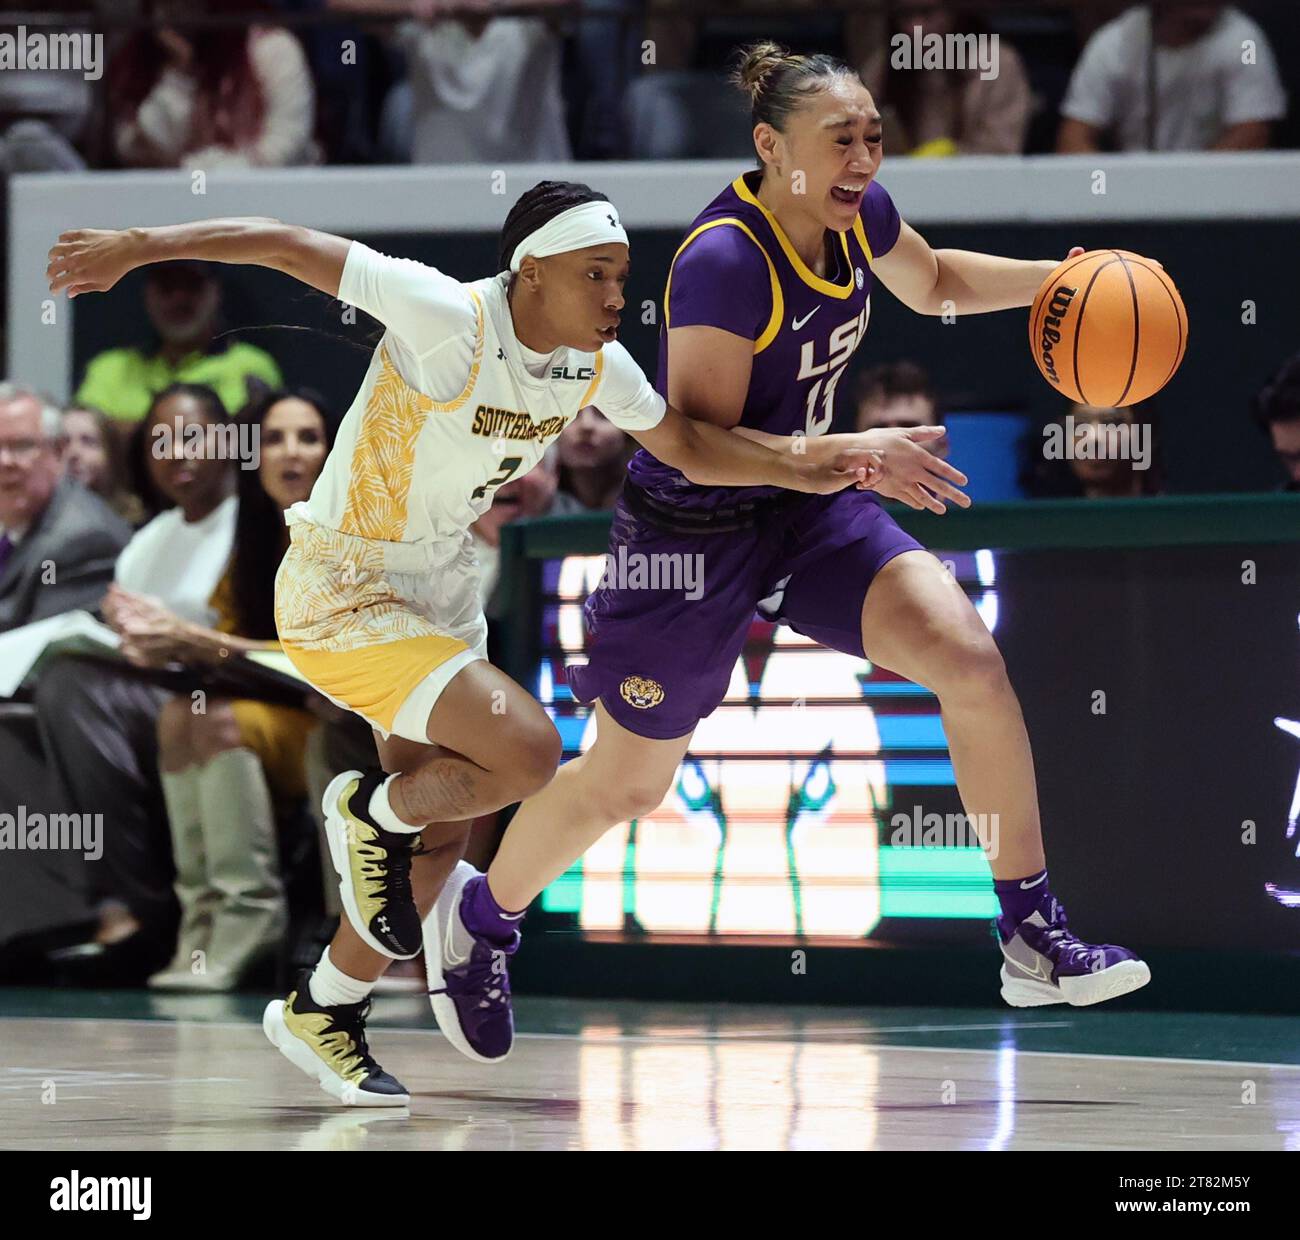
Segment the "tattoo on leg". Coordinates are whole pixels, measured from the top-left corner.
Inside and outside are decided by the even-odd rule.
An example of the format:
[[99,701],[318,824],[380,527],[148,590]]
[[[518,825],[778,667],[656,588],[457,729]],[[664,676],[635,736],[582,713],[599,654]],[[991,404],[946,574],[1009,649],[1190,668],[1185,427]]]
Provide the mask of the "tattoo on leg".
[[480,795],[477,776],[486,772],[462,758],[436,758],[414,771],[405,773],[396,782],[402,802],[401,816],[409,820],[430,822],[442,819],[468,818],[474,810]]

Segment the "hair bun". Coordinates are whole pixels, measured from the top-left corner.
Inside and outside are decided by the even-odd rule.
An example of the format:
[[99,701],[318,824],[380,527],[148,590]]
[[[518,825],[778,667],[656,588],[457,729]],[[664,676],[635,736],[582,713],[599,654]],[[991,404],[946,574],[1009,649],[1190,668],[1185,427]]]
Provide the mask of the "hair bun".
[[775,42],[768,40],[750,44],[740,49],[735,67],[731,75],[731,82],[749,96],[752,102],[757,100],[772,74],[791,59],[788,50]]

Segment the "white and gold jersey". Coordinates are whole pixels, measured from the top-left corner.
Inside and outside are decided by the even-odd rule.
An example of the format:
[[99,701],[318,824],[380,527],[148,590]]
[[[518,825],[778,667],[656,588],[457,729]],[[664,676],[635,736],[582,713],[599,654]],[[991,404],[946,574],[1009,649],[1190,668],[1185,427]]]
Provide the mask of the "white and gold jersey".
[[509,273],[466,284],[418,262],[391,258],[353,241],[340,282],[339,299],[378,318],[386,329],[309,499],[289,509],[289,524],[305,521],[354,537],[393,543],[457,543],[470,524],[490,506],[496,487],[530,470],[567,423],[586,405],[594,405],[624,430],[650,429],[663,418],[665,405],[623,346],[614,342],[595,354],[562,348],[549,355],[536,354],[516,339],[506,295]]

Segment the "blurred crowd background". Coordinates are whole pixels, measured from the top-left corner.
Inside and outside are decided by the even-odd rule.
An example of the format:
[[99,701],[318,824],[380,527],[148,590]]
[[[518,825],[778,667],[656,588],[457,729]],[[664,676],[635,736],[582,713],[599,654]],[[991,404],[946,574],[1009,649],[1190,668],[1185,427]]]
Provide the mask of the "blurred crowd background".
[[[279,942],[310,960],[328,929],[333,883],[322,874],[314,808],[331,773],[375,761],[368,727],[312,695],[295,702],[219,691],[211,677],[232,655],[274,647],[272,583],[288,538],[278,512],[311,491],[347,398],[286,385],[293,338],[225,334],[226,275],[200,263],[152,266],[131,289],[149,326],[80,361],[66,405],[24,385],[21,373],[0,385],[0,634],[84,608],[116,631],[125,663],[57,656],[23,696],[0,704],[0,812],[99,812],[107,823],[103,861],[87,865],[72,853],[0,852],[0,975],[224,990],[256,977]],[[1251,150],[1300,147],[1294,104],[1300,89],[1300,21],[1294,3],[1132,5],[1113,0],[962,5],[912,0],[883,4],[790,0],[594,0],[590,3],[445,4],[431,0],[214,0],[131,5],[43,4],[42,21],[106,32],[106,72],[92,83],[76,73],[0,73],[0,175],[84,170],[701,158],[752,160],[747,115],[722,73],[737,44],[771,36],[798,50],[833,51],[859,67],[885,115],[889,159],[1119,150]],[[591,407],[564,431],[538,470],[503,487],[475,529],[489,618],[493,618],[502,526],[521,518],[610,510],[618,495],[632,443]],[[1115,459],[1047,459],[1035,435],[1007,446],[1018,495],[1114,500],[1163,494],[1162,436],[1155,409],[1059,408],[1084,439],[1122,425],[1151,435],[1150,468]],[[919,359],[883,357],[865,348],[837,414],[836,430],[945,422],[950,409]],[[1300,490],[1300,352],[1278,351],[1275,372],[1223,414],[1224,435],[1263,437],[1276,469],[1258,489]],[[887,61],[888,35],[912,30],[998,33],[1001,63],[996,79],[961,70],[900,74]],[[175,935],[181,912],[203,908],[215,966],[196,974]],[[232,419],[259,439],[258,467],[200,449]],[[205,685],[205,709],[194,711],[194,685]]]
[[[750,157],[742,100],[725,84],[723,71],[737,44],[772,37],[797,51],[830,51],[857,67],[885,113],[890,155],[1015,154],[1059,151],[1252,149],[1300,146],[1300,129],[1287,103],[1300,89],[1300,26],[1292,0],[1248,0],[1232,5],[1201,0],[1018,0],[962,4],[931,0],[514,0],[100,0],[37,5],[25,18],[106,32],[106,70],[96,83],[60,72],[0,74],[0,165],[9,170],[431,163]],[[999,35],[997,77],[957,68],[914,74],[892,67],[889,38],[913,32]],[[1155,90],[1146,87],[1148,61],[1158,63]],[[1246,40],[1256,48],[1251,63],[1242,63]]]

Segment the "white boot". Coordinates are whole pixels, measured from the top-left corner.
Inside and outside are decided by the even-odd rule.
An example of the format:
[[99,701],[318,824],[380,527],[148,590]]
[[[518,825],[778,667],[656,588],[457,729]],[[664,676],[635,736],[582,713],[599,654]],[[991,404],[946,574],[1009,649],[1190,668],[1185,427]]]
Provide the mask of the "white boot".
[[287,907],[279,871],[275,818],[272,800],[260,759],[251,749],[241,748],[222,752],[198,768],[200,812],[209,881],[219,894],[207,956],[203,990],[232,990],[258,961],[278,951],[287,926]]
[[170,963],[159,973],[150,978],[148,984],[153,989],[186,990],[203,988],[202,978],[193,970],[202,967],[209,947],[213,915],[219,896],[208,880],[200,815],[198,767],[190,766],[179,772],[161,772],[161,781],[171,837],[176,870],[175,889],[181,908],[181,918],[176,950]]

